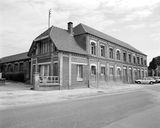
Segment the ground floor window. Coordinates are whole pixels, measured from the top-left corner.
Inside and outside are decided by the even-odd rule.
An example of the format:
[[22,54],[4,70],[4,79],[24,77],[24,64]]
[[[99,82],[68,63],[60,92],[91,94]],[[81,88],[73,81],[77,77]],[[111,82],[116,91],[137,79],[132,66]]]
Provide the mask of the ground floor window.
[[49,76],[49,65],[47,64],[45,65],[39,65],[39,70],[40,76]]
[[123,67],[123,79],[125,83],[127,80],[127,76],[128,78],[127,73],[127,67]]
[[105,66],[101,66],[101,76],[104,76],[105,74]]
[[117,78],[120,79],[121,79],[121,68],[117,68]]
[[109,73],[112,77],[114,75],[114,71],[113,67],[110,67],[109,69]]
[[91,75],[96,75],[96,66],[92,65],[91,68]]
[[83,65],[77,65],[77,81],[82,81],[83,79]]

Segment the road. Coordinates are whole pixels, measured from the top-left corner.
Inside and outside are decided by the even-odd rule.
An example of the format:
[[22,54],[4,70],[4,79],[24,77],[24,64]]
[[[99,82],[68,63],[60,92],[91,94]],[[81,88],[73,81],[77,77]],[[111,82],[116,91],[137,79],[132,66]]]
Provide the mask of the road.
[[58,103],[45,104],[41,105],[34,106],[22,107],[0,111],[0,128],[136,128],[159,128],[160,124],[160,86],[153,86],[151,87],[147,87],[130,92],[121,94],[107,95],[100,96],[74,100],[65,101]]

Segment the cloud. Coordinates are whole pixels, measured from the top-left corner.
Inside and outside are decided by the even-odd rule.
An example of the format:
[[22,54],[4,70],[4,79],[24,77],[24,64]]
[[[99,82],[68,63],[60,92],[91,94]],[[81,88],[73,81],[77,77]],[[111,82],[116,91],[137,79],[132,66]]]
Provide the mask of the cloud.
[[125,27],[133,30],[141,29],[145,27],[146,26],[145,23],[140,23],[142,24],[132,24]]
[[132,12],[128,14],[124,17],[123,21],[131,21],[136,19],[137,20],[145,18],[152,14],[152,11],[148,9],[139,9],[141,10],[137,10]]
[[158,33],[154,33],[149,36],[155,41],[158,41],[159,43],[160,39],[160,32],[156,32]]

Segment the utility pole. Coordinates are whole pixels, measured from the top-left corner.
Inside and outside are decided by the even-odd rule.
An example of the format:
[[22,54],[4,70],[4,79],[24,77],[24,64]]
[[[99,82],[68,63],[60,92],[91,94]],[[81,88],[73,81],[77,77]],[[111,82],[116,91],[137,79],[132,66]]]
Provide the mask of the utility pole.
[[50,25],[51,13],[52,9],[49,9],[48,20],[48,27],[49,29]]

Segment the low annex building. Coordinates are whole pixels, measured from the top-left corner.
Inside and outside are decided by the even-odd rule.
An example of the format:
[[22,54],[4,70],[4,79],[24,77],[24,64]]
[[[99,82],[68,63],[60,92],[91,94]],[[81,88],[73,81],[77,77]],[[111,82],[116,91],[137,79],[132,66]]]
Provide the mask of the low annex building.
[[31,59],[31,84],[33,81],[34,72],[38,72],[40,80],[40,84],[47,86],[56,85],[63,89],[83,87],[93,87],[104,86],[111,82],[115,82],[134,83],[135,79],[141,78],[147,76],[147,55],[128,44],[103,33],[83,24],[79,24],[73,28],[73,23],[69,21],[68,26],[68,30],[63,29],[53,26],[34,39],[29,51],[28,55]]
[[27,56],[28,52],[26,52],[18,54],[5,57],[1,58],[0,61],[0,72],[2,72],[2,77],[6,78],[7,80],[11,80],[16,81],[25,82],[29,83],[30,81],[30,65],[31,67],[30,61],[30,57]]

